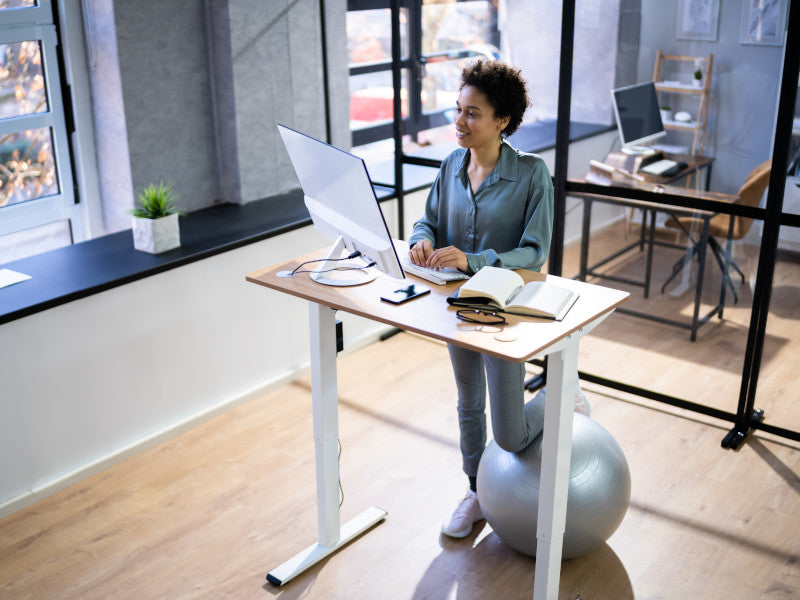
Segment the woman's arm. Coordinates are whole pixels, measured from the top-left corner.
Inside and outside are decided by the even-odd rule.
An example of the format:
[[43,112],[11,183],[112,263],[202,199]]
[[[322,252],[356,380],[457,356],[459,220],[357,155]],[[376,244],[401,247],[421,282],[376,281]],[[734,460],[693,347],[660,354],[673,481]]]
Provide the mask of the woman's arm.
[[441,190],[441,168],[430,189],[427,197],[423,216],[415,223],[409,241],[409,255],[413,263],[422,266],[431,266],[427,264],[434,251],[437,237],[438,225],[438,212]]

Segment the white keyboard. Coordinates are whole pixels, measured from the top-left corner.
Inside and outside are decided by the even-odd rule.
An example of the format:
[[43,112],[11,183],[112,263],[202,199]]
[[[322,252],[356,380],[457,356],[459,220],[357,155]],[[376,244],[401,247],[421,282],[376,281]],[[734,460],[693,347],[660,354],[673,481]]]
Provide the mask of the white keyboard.
[[413,264],[408,256],[407,251],[403,253],[398,253],[402,267],[406,272],[436,284],[443,285],[451,281],[470,279],[469,276],[460,271],[447,268],[437,270],[431,268],[423,267]]
[[678,162],[667,159],[661,159],[640,168],[638,172],[643,172],[655,175],[661,175],[665,172],[677,166]]

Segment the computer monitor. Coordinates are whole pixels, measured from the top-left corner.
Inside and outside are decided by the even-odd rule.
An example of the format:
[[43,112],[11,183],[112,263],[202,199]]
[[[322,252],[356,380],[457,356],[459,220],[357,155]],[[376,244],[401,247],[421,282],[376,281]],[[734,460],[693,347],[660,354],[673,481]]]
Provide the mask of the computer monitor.
[[[322,284],[343,286],[363,284],[372,280],[378,275],[368,266],[370,262],[381,271],[394,278],[404,279],[405,275],[400,263],[363,159],[280,124],[278,128],[304,193],[305,204],[316,228],[335,242],[324,260],[311,274],[312,279]],[[360,251],[360,268],[343,270],[342,263],[331,260],[340,258],[345,250],[351,253]]]
[[612,90],[612,102],[622,145],[622,151],[629,154],[652,154],[654,150],[644,145],[666,135],[660,114],[654,82],[646,82]]

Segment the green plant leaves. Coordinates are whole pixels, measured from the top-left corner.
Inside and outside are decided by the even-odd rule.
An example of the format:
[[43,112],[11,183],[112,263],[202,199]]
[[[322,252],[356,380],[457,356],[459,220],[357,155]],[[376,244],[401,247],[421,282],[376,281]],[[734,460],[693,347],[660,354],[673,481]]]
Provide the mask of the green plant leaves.
[[129,211],[134,216],[140,218],[156,219],[167,216],[174,213],[183,214],[177,207],[176,204],[178,197],[173,191],[173,182],[166,184],[162,180],[159,184],[151,183],[146,187],[140,190],[137,196],[138,205]]

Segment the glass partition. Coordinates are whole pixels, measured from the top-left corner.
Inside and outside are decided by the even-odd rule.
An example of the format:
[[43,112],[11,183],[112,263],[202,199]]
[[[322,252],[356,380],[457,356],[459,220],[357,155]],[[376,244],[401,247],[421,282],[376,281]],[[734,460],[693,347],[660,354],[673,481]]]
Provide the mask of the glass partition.
[[[679,11],[677,2],[609,3],[599,15],[586,8],[589,3],[577,2],[572,80],[571,120],[592,110],[590,118],[611,126],[604,134],[569,144],[563,275],[630,291],[628,303],[582,343],[580,370],[643,392],[647,396],[733,420],[739,401],[758,272],[765,193],[769,179],[783,57],[785,20],[760,28],[742,28],[742,3],[702,3],[707,12]],[[645,152],[622,152],[610,98],[613,88],[654,81],[665,137],[655,141]],[[602,59],[599,52],[587,52],[584,47],[610,49]]]
[[[554,176],[557,193],[557,234],[547,271],[629,291],[630,300],[582,343],[579,367],[583,379],[736,423],[762,369],[770,382],[763,402],[788,429],[798,430],[789,403],[774,409],[781,382],[797,361],[791,328],[797,317],[793,295],[800,248],[800,102],[796,98],[789,154],[775,153],[786,185],[777,256],[762,242],[764,230],[775,231],[774,205],[765,205],[773,170],[773,156],[787,40],[787,15],[792,3],[652,2],[614,1],[600,4],[586,0],[566,4],[568,17],[574,17],[573,43],[563,41],[562,4],[538,0],[507,0],[497,6],[498,57],[520,69],[527,80],[533,104],[520,130],[509,140],[519,149],[541,154]],[[655,105],[664,133],[646,149],[623,150],[612,105],[611,90],[651,81],[656,89]],[[449,50],[425,46],[425,55],[410,64],[422,101],[417,116],[442,115],[450,89],[443,79],[475,56],[451,55]],[[436,150],[452,143],[450,124],[436,130],[429,122],[404,139],[404,161],[427,167],[447,154]],[[476,9],[481,3],[420,2],[411,2],[410,24],[433,22],[417,36],[422,40],[436,40],[451,4]],[[775,293],[762,348],[756,334],[765,321],[763,279],[771,277],[774,262]],[[570,82],[559,81],[562,48],[572,49]],[[564,118],[568,118],[569,144],[561,147],[555,138],[564,135]],[[409,120],[416,113],[409,98]]]
[[787,167],[785,173],[781,173],[784,185],[782,210],[784,218],[796,220],[794,225],[782,225],[779,230],[775,266],[766,325],[765,339],[753,409],[763,411],[762,419],[765,425],[800,432],[800,406],[796,403],[797,393],[796,388],[797,374],[800,369],[800,224],[796,221],[800,212],[800,95],[796,94],[792,118]]

